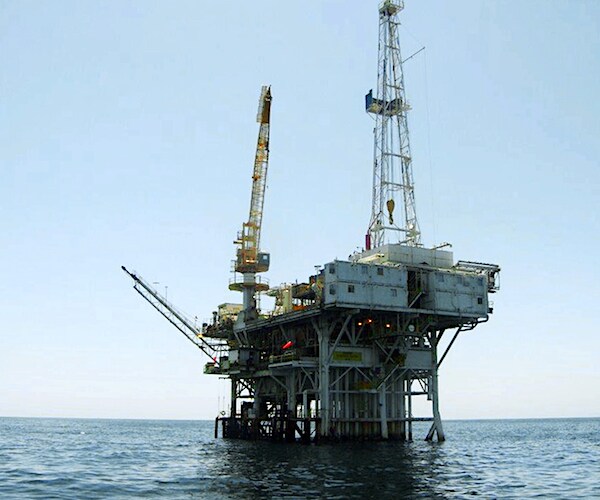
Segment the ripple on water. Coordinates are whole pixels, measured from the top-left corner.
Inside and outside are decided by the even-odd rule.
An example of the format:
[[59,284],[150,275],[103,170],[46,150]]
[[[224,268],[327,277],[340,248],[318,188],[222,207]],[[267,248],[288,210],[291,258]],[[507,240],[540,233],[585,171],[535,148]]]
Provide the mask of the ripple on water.
[[0,418],[0,498],[74,498],[254,498],[279,497],[376,498],[456,498],[469,497],[496,498],[600,498],[600,419],[561,420],[467,421],[445,423],[449,440],[439,445],[417,441],[410,443],[344,443],[334,446],[309,446],[213,440],[213,422],[175,422],[98,420],[26,419]]

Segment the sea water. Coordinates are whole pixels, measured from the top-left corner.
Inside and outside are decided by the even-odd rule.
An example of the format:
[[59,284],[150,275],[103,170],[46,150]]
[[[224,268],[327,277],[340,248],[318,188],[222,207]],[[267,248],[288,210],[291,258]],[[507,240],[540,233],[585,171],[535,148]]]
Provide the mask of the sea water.
[[[600,419],[445,421],[446,442],[431,443],[416,439],[412,442],[344,443],[320,446],[213,439],[214,421],[176,421],[0,418],[0,498],[81,499],[108,498],[470,498],[600,498]],[[418,428],[414,436],[425,436],[426,428]]]

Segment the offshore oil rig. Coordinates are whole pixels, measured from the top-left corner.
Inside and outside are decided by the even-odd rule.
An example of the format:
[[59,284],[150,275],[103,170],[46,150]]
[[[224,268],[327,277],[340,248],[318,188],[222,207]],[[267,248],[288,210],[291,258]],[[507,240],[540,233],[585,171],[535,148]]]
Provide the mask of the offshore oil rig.
[[[203,372],[231,380],[230,411],[215,420],[215,436],[221,425],[223,437],[308,442],[351,439],[413,439],[413,422],[431,421],[426,440],[445,440],[438,402],[438,369],[460,332],[467,331],[488,320],[492,310],[489,294],[499,290],[499,266],[455,259],[447,244],[431,248],[423,246],[416,212],[407,116],[410,106],[406,98],[398,31],[402,0],[384,0],[379,7],[379,40],[377,89],[366,94],[365,109],[375,119],[372,208],[363,251],[355,253],[347,261],[335,260],[324,264],[303,282],[270,288],[260,275],[269,269],[270,255],[259,248],[269,155],[270,114],[272,99],[270,87],[262,87],[258,112],[259,132],[252,177],[250,213],[235,241],[237,249],[230,289],[242,293],[242,303],[221,303],[210,321],[198,326],[139,275],[122,268],[133,280],[135,290],[210,358]],[[414,416],[412,400],[419,396],[431,402],[429,416]],[[275,298],[275,309],[269,312],[261,311],[257,304],[261,293]],[[442,354],[440,342],[447,331],[453,334]]]

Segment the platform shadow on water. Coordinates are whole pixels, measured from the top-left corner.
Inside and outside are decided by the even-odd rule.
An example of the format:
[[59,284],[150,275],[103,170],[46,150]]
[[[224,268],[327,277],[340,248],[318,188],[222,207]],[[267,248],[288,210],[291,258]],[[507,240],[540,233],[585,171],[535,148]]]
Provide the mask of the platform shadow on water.
[[211,493],[231,497],[260,498],[271,496],[346,498],[355,497],[391,498],[408,497],[436,498],[441,496],[436,490],[436,476],[444,464],[443,444],[419,442],[403,443],[340,443],[331,445],[309,446],[256,442],[224,441],[218,456],[210,465],[215,477]]

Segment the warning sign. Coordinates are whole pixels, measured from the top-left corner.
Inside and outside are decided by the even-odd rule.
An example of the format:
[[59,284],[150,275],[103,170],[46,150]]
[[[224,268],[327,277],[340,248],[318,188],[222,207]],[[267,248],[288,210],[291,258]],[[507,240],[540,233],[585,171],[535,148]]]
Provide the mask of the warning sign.
[[362,362],[362,352],[344,351],[337,350],[333,352],[332,361],[345,361],[358,362]]

